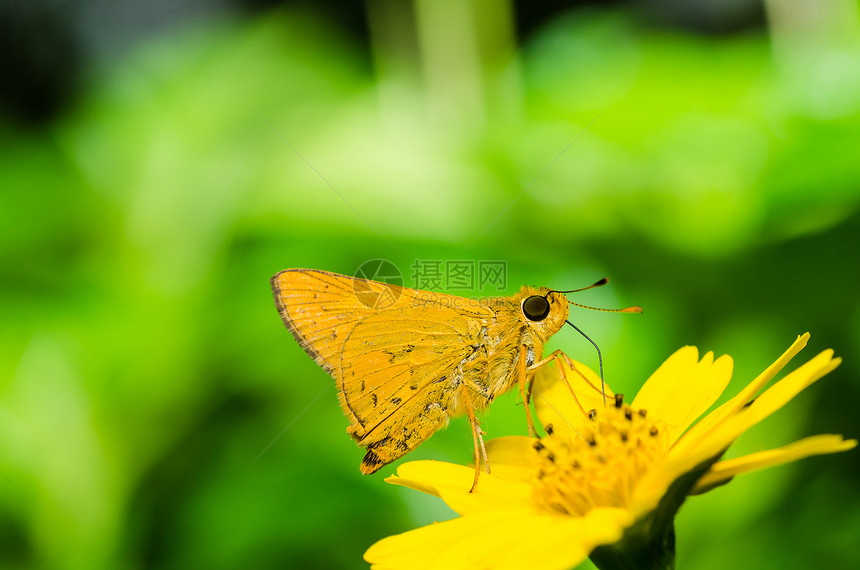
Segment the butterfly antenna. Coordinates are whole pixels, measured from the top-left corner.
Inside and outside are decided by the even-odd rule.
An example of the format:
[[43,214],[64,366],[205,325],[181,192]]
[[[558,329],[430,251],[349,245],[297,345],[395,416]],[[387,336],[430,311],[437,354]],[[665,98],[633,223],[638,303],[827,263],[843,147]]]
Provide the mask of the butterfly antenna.
[[[602,359],[602,354],[597,344],[580,329],[569,320],[565,321],[592,344],[595,348],[598,354],[601,385],[604,406],[606,405],[605,386]],[[642,313],[642,308],[638,306],[631,306],[618,309],[608,309],[589,306],[581,304],[568,300],[569,304],[586,309],[605,312],[630,313]],[[552,291],[558,293],[571,293],[583,291],[605,285],[610,281],[605,277],[584,288],[567,291]]]
[[591,310],[606,312],[629,313],[642,313],[643,309],[639,306],[631,306],[618,309],[612,309],[600,308],[581,304],[568,300],[568,303],[572,305]]
[[[619,309],[608,309],[589,306],[581,304],[568,300],[568,303],[579,307],[597,311],[610,312],[633,313],[642,313],[642,308],[638,306],[632,306]],[[577,289],[564,291],[560,290],[552,290],[549,292],[566,294],[579,292],[603,286],[609,283],[609,279],[605,277],[588,286]]]
[[572,290],[562,291],[557,290],[553,290],[550,292],[559,293],[572,293],[579,292],[603,286],[609,283],[609,279],[605,277],[586,287],[581,288]]

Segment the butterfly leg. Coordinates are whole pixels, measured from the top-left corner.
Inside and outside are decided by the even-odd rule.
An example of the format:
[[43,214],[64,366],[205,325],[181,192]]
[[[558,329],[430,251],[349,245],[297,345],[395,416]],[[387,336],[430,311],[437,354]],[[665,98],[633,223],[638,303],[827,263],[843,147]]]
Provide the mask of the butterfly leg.
[[474,407],[472,405],[465,388],[462,388],[461,393],[472,432],[474,447],[475,477],[469,492],[473,492],[477,486],[480,470],[480,463],[481,457],[483,457],[487,473],[490,473],[490,465],[483,438],[484,433],[481,429],[480,424],[476,416]]
[[551,354],[549,358],[555,358],[561,377],[576,400],[580,408],[583,409],[575,395],[572,387],[568,380],[564,369],[561,365],[560,359],[564,359],[569,369],[576,373],[590,388],[599,393],[603,394],[605,400],[606,395],[603,389],[592,383],[590,379],[577,368],[575,364],[568,355],[560,350],[556,350]]
[[532,387],[534,376],[527,380],[527,355],[528,347],[522,343],[519,348],[519,356],[517,360],[517,367],[518,381],[521,397],[525,407],[527,419],[527,424],[530,437],[537,437],[530,406],[531,387]]
[[[562,360],[567,364],[569,368],[581,376],[586,383],[591,384],[587,377],[578,370],[573,362],[566,353],[560,350],[555,350],[548,356],[528,367],[528,371],[534,371],[552,361],[556,361],[557,366],[562,380],[568,388],[575,401],[584,415],[586,413],[567,378],[567,375],[562,364]],[[526,394],[530,400],[534,377],[534,373],[528,383],[528,387]]]

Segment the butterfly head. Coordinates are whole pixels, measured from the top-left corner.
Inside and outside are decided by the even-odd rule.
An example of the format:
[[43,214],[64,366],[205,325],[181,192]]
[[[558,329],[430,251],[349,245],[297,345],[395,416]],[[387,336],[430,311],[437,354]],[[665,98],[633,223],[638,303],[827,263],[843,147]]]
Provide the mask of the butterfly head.
[[566,322],[569,312],[569,304],[584,308],[607,312],[635,313],[642,312],[641,308],[637,306],[626,307],[621,309],[603,309],[580,304],[569,300],[566,296],[567,293],[574,293],[602,286],[608,283],[608,279],[604,278],[591,285],[579,289],[564,291],[549,289],[545,287],[536,287],[524,286],[515,298],[519,302],[520,312],[520,320],[528,325],[537,335],[544,342],[559,330]]
[[563,293],[556,292],[544,287],[537,288],[528,286],[524,286],[517,297],[519,298],[520,320],[530,327],[540,339],[545,341],[561,329],[567,319],[569,311],[569,305],[567,299]]

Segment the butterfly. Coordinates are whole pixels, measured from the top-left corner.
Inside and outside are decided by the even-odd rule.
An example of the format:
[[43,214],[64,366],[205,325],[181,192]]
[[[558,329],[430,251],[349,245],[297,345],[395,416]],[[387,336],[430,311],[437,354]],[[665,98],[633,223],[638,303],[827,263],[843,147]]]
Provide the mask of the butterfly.
[[[477,483],[481,457],[489,471],[482,431],[476,413],[517,384],[525,404],[529,433],[535,435],[528,398],[535,371],[557,357],[573,363],[559,350],[543,358],[543,345],[568,322],[570,302],[564,294],[606,284],[606,278],[588,287],[571,291],[558,291],[543,287],[524,286],[512,296],[475,299],[425,291],[312,269],[288,269],[275,274],[271,280],[276,305],[283,322],[305,352],[335,380],[340,404],[350,423],[347,432],[367,451],[359,468],[367,475],[410,452],[454,417],[467,415],[472,430]],[[617,312],[641,312],[640,307],[628,307]]]

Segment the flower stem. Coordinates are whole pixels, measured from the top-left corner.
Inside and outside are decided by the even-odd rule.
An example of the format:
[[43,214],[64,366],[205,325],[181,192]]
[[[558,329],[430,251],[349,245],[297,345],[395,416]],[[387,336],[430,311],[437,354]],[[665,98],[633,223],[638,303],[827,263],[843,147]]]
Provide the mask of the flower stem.
[[627,530],[619,542],[595,548],[590,555],[592,562],[601,570],[670,570],[675,568],[675,542],[674,517],[696,483],[721,456],[722,452],[701,463],[674,482],[665,493],[657,507]]
[[673,524],[658,535],[644,528],[637,530],[638,524],[627,531],[621,541],[612,545],[600,546],[589,555],[593,563],[601,570],[671,570],[675,568],[675,537]]

